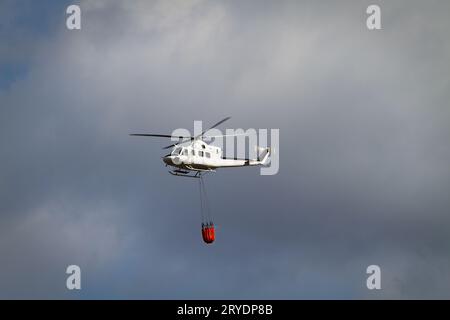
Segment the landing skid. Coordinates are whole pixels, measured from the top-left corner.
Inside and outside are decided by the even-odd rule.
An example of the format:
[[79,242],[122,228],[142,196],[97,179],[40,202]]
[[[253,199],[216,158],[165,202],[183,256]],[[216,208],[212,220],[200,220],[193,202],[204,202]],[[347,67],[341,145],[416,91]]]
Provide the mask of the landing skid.
[[205,174],[210,172],[214,172],[216,171],[211,169],[209,170],[200,170],[196,169],[194,174],[192,171],[188,171],[177,169],[175,170],[173,170],[167,171],[171,174],[175,176],[187,177],[192,178],[201,178],[203,174]]
[[188,171],[176,170],[172,170],[174,171],[169,171],[169,173],[175,176],[185,177],[194,178],[200,178],[201,176],[200,172],[196,172],[195,174],[191,173]]

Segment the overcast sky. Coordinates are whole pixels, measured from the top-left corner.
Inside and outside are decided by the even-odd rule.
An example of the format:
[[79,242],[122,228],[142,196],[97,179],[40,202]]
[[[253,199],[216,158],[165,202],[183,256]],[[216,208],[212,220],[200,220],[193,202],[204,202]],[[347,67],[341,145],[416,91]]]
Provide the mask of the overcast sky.
[[[339,298],[450,298],[450,108],[450,3],[446,1],[178,1],[110,0],[62,1],[0,0],[0,298],[248,298]],[[276,128],[280,130],[280,172],[274,176],[260,176],[258,168],[223,169],[205,179],[217,232],[216,242],[208,247],[201,240],[198,182],[169,176],[161,160],[170,141],[128,137],[131,132],[171,133],[175,128],[193,129],[194,119],[211,124],[227,116],[233,116],[222,128]],[[65,287],[67,265],[78,264],[82,271],[82,291],[70,292]],[[383,30],[369,31],[366,26],[366,7],[374,2],[381,6]],[[67,31],[65,9],[71,3],[81,4],[82,30]],[[366,268],[373,263],[382,267],[382,291],[366,289]]]

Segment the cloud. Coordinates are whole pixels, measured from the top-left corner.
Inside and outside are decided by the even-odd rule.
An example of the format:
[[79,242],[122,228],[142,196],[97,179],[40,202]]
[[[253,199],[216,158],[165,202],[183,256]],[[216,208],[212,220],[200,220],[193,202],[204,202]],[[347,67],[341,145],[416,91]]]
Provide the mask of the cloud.
[[[447,102],[449,77],[446,2],[382,4],[383,30],[372,33],[365,28],[365,3],[341,2],[324,6],[315,2],[241,3],[195,1],[133,1],[133,5],[119,1],[82,1],[82,31],[68,31],[60,14],[45,16],[49,27],[37,41],[10,35],[10,42],[35,48],[25,54],[27,74],[0,91],[0,143],[2,155],[0,174],[1,252],[6,262],[1,268],[1,297],[132,298],[368,298],[449,297],[448,252],[449,127]],[[213,123],[227,114],[234,116],[226,125],[236,128],[280,128],[280,174],[263,178],[252,168],[220,171],[206,181],[218,230],[217,243],[208,248],[201,243],[197,183],[169,177],[161,161],[163,141],[129,138],[128,133],[142,131],[168,133],[179,127],[190,129],[195,119]],[[66,266],[79,263],[83,270],[83,292],[73,294],[64,290]],[[365,287],[367,265],[380,264],[383,273],[382,292],[369,292]],[[51,4],[52,12],[65,12],[64,4]],[[21,16],[20,8],[10,4],[11,16]],[[0,55],[1,64],[11,64],[10,55]],[[18,25],[12,20],[8,24],[11,31]]]

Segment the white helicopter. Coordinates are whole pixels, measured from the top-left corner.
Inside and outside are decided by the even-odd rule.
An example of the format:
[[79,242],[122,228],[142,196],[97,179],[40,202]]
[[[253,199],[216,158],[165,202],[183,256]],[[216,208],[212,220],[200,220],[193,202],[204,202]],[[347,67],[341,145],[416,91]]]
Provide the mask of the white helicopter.
[[231,136],[236,136],[238,135],[205,136],[205,133],[230,119],[232,117],[227,117],[214,125],[197,136],[176,136],[160,134],[129,134],[132,136],[156,137],[171,138],[179,138],[178,142],[162,149],[168,149],[173,147],[172,152],[162,158],[164,163],[174,168],[168,172],[173,175],[187,177],[200,178],[203,173],[214,172],[219,168],[240,167],[248,166],[269,165],[270,148],[256,148],[260,153],[257,159],[249,159],[227,158],[223,156],[222,148],[210,145],[203,141],[203,138],[215,138]]

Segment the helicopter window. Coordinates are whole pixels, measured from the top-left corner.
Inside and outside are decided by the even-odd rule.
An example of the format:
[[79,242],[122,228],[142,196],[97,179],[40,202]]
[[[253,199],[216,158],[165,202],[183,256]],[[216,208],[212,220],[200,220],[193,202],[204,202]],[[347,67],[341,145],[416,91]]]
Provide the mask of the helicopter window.
[[181,151],[182,148],[179,147],[175,149],[172,153],[174,155],[179,155]]
[[200,157],[203,157],[203,151],[200,151],[198,152]]
[[209,152],[205,152],[206,157],[209,158],[211,157],[211,154]]
[[192,154],[190,155],[195,156],[195,152],[192,148],[191,153]]
[[183,155],[188,156],[188,150],[186,149],[183,150]]

